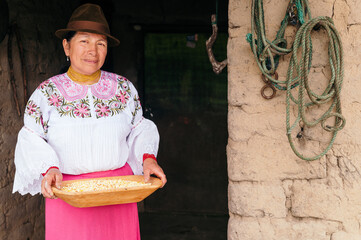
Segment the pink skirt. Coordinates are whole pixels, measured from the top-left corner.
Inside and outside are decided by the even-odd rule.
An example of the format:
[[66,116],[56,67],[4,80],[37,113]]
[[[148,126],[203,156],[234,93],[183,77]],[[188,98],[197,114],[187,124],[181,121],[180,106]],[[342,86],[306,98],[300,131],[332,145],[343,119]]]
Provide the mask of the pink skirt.
[[[45,239],[48,240],[131,240],[140,240],[140,233],[138,215],[137,203],[113,205],[107,206],[83,208],[77,208],[70,205],[59,199],[46,199],[45,204]],[[71,175],[63,174],[63,180],[84,179],[89,178],[115,176],[128,175],[134,175],[129,165],[127,164],[121,168],[114,170],[77,175]]]

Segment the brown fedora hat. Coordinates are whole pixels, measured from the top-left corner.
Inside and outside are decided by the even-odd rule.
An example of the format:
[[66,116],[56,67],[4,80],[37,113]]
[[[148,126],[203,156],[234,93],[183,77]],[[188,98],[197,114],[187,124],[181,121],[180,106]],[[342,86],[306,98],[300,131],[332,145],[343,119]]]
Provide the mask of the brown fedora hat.
[[63,39],[66,34],[71,31],[87,32],[101,34],[107,36],[108,40],[108,46],[115,46],[119,45],[119,40],[116,38],[110,35],[109,25],[108,24],[101,8],[99,5],[86,3],[80,6],[75,10],[70,18],[66,29],[60,29],[55,32],[55,34],[58,38]]

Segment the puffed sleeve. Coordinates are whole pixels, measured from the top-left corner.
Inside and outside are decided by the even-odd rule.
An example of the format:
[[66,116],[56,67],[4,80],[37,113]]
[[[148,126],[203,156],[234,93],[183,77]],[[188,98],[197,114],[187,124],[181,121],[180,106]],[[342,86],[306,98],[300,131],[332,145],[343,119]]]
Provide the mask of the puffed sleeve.
[[131,119],[131,125],[132,129],[127,139],[128,145],[130,150],[129,155],[128,163],[132,169],[135,175],[139,175],[143,174],[143,154],[154,154],[154,156],[157,156],[158,148],[160,139],[157,127],[152,121],[147,119],[143,117],[142,110],[139,98],[137,91],[131,82],[128,81],[130,96],[128,107],[130,111]]
[[18,135],[18,140],[16,145],[14,162],[15,162],[16,169],[13,189],[13,193],[17,191],[21,194],[29,193],[33,195],[39,193],[41,190],[42,173],[45,173],[49,167],[55,166],[59,168],[59,161],[55,152],[47,142],[47,134],[49,115],[49,107],[47,103],[47,99],[38,87],[32,95],[27,103],[24,115],[24,125]]

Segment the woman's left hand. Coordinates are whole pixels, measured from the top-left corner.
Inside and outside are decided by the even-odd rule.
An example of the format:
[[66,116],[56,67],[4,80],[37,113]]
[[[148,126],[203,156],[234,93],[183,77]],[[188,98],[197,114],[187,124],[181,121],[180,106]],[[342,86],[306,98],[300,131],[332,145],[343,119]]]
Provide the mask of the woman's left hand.
[[165,185],[167,181],[166,176],[163,171],[162,169],[155,160],[151,158],[148,158],[144,160],[143,165],[143,169],[145,182],[148,182],[150,178],[150,175],[153,174],[160,178],[162,182],[162,184],[161,188]]

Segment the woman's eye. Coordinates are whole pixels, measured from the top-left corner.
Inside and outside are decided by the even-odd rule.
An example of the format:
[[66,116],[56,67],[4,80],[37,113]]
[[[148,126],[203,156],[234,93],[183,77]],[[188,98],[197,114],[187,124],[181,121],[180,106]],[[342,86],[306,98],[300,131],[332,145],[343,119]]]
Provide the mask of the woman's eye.
[[88,41],[84,40],[79,41],[82,43],[86,43]]

